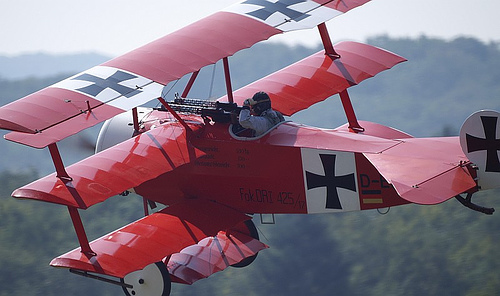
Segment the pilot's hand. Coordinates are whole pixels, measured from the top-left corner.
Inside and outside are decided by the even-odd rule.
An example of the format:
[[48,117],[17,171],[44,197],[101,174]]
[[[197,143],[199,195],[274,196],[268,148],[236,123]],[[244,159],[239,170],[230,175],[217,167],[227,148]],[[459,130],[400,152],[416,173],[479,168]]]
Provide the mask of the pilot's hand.
[[231,111],[230,115],[231,123],[233,124],[237,124],[239,122],[238,118],[239,114],[236,110],[232,110],[234,111]]

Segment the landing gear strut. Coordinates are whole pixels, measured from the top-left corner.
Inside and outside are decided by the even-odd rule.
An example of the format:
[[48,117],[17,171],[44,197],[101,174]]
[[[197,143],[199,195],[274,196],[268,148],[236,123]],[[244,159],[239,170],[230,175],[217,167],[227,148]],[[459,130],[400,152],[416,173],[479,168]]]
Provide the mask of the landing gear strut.
[[[246,234],[257,240],[259,240],[259,235],[256,227],[252,220],[246,220],[243,224],[236,228],[234,231],[238,231],[242,233]],[[245,267],[251,264],[256,258],[258,254],[258,253],[250,257],[243,259],[241,262],[231,265],[232,267],[241,268]]]

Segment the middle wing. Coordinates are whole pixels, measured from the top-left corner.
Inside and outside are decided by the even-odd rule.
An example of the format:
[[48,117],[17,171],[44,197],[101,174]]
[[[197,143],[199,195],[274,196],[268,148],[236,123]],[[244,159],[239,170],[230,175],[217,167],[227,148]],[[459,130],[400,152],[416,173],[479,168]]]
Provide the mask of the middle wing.
[[[67,172],[72,179],[70,182],[64,182],[53,174],[33,182],[14,191],[13,197],[38,200],[85,209],[110,197],[137,186],[164,173],[170,171],[203,155],[203,152],[191,146],[188,141],[185,128],[176,122],[170,122],[89,157],[67,168]],[[201,129],[203,125],[190,122],[191,129],[195,132]]]

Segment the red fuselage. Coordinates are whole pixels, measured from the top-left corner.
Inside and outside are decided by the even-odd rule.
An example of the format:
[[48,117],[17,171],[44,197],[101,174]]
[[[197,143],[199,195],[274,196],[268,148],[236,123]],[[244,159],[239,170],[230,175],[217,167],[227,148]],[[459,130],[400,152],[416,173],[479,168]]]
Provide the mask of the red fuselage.
[[[393,145],[395,141],[342,131],[314,128],[289,122],[285,122],[274,128],[271,132],[260,138],[234,138],[229,131],[231,125],[222,123],[206,124],[201,133],[191,136],[190,143],[207,154],[136,188],[136,192],[151,200],[165,204],[174,204],[185,199],[206,199],[215,201],[246,213],[314,213],[348,211],[381,208],[409,203],[400,197],[394,189],[364,156],[360,151],[372,152]],[[386,128],[388,133],[397,133],[392,129]],[[350,149],[349,144],[357,147]]]

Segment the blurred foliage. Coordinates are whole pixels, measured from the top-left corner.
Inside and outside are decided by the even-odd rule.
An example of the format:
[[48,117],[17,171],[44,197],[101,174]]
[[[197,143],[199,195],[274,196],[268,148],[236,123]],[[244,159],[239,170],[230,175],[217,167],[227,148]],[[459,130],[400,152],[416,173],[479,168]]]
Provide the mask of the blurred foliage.
[[[3,171],[0,175],[0,276],[0,296],[16,295],[116,295],[121,288],[111,287],[107,284],[78,277],[71,274],[66,270],[53,268],[47,264],[55,257],[77,247],[78,242],[67,209],[63,207],[45,203],[14,199],[10,197],[11,191],[39,177],[35,172],[15,174]],[[142,211],[142,198],[130,196],[128,197],[115,197],[92,208],[92,211],[82,211],[82,218],[90,240],[94,239],[141,217]]]
[[[241,269],[232,268],[189,286],[174,285],[172,295],[465,295],[496,295],[500,289],[500,221],[495,213],[492,217],[466,209],[453,199],[440,205],[430,206],[409,205],[393,208],[385,216],[373,211],[325,215],[277,215],[277,225],[257,225],[263,242],[272,247],[260,253],[256,261],[248,267]],[[373,121],[392,126],[418,136],[456,135],[461,124],[470,113],[483,108],[500,109],[500,55],[497,43],[484,44],[474,39],[460,38],[450,41],[422,37],[418,39],[393,39],[378,36],[367,42],[405,56],[410,61],[352,88],[351,95],[359,119]],[[3,155],[0,169],[0,295],[122,295],[121,288],[70,274],[67,270],[55,269],[47,266],[51,259],[78,246],[66,208],[38,202],[16,200],[9,197],[13,190],[37,178],[52,166],[46,151],[34,152],[3,141],[0,147]],[[263,44],[237,54],[231,60],[233,83],[238,87],[276,70],[319,49],[271,44]],[[136,196],[121,197],[117,196],[80,213],[91,240],[139,218],[142,213],[142,200]],[[336,96],[293,116],[294,120],[325,127],[336,127],[346,121]],[[0,80],[0,100],[4,104],[61,79],[64,75],[41,80],[33,78],[15,81]],[[478,204],[500,208],[499,190],[478,193],[474,198]],[[197,87],[201,98],[208,88],[211,70]],[[218,86],[213,90],[214,97],[223,94],[225,87]]]

